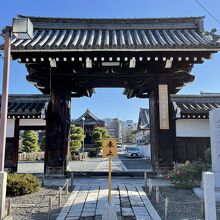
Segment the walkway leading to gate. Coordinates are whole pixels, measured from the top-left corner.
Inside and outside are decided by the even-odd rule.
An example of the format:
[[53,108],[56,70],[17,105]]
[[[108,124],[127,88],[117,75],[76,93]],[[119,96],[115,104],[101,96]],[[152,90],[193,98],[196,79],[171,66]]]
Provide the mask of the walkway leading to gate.
[[[102,215],[108,212],[108,207],[107,203],[108,197],[108,190],[107,186],[103,185],[76,185],[70,196],[68,200],[62,209],[56,220],[72,220],[85,219],[93,217],[96,219],[102,219]],[[118,216],[129,217],[135,217],[139,220],[160,220],[160,217],[152,205],[146,194],[140,186],[128,185],[120,184],[118,185],[114,185],[112,189],[112,210],[117,211]]]
[[[120,159],[121,158],[116,157],[118,158],[112,158],[112,172],[117,171],[128,171],[128,170],[124,165]],[[109,167],[109,165],[108,158],[104,158],[95,170],[100,171],[108,171]]]

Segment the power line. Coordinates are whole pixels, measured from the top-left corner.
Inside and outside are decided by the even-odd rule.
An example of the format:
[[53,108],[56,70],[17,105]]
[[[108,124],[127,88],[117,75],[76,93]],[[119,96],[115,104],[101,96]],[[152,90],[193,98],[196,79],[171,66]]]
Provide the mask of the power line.
[[208,9],[199,2],[199,0],[195,0],[196,3],[204,10],[215,20],[218,24],[220,24],[220,20],[218,20],[211,12],[210,13]]

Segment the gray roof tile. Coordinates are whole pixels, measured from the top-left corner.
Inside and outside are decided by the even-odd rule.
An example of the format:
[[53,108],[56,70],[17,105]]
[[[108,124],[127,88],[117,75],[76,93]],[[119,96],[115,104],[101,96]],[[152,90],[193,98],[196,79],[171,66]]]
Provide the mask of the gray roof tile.
[[149,113],[149,109],[141,108],[140,107],[138,122],[137,128],[138,127],[137,129],[150,129],[150,124]]
[[[16,117],[20,116],[22,118],[30,116],[33,117],[44,117],[43,113],[44,111],[44,114],[47,109],[47,105],[49,101],[49,96],[45,95],[9,95],[8,104],[8,117]],[[0,99],[1,101],[1,97],[0,95]]]
[[34,25],[34,38],[31,40],[20,40],[12,39],[12,51],[21,50],[52,50],[57,49],[61,50],[65,49],[74,50],[92,50],[96,49],[105,50],[120,50],[124,48],[129,50],[136,49],[146,50],[153,49],[172,49],[203,48],[220,49],[219,43],[213,40],[210,40],[208,36],[205,35],[201,27],[201,23],[203,23],[203,17],[176,18],[154,19],[77,19],[29,17]]
[[220,106],[220,94],[203,94],[199,95],[173,95],[171,96],[171,100],[173,104],[177,114],[178,119],[179,118],[208,118],[209,116],[209,111],[210,111],[215,108],[219,108]]

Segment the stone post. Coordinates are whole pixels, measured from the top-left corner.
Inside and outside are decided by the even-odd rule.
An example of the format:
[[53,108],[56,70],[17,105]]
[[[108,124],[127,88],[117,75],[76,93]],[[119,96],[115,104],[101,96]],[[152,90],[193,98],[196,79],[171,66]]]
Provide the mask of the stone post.
[[0,219],[3,219],[5,217],[6,213],[5,204],[6,197],[6,193],[7,177],[7,173],[5,172],[0,172],[0,215],[1,213]]
[[203,172],[204,190],[204,196],[205,214],[205,220],[216,220],[216,206],[215,193],[214,174],[210,172]]
[[220,149],[219,145],[220,141],[220,107],[209,112],[209,118],[210,130],[211,146],[211,150],[212,166],[212,170],[215,176],[215,187],[220,187]]

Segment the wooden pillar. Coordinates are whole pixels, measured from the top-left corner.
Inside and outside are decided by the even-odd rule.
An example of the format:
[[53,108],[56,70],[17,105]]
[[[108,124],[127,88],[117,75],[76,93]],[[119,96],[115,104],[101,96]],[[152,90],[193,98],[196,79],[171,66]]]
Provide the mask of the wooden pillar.
[[61,176],[65,175],[65,174],[68,169],[68,164],[70,155],[69,150],[69,138],[70,116],[70,100],[71,102],[70,92],[66,90],[65,86],[65,82],[60,82],[56,79],[57,84],[52,84],[50,102],[48,108],[46,119],[46,139],[45,158],[45,162],[44,171],[45,175]]
[[[170,84],[168,80],[164,80],[160,81],[159,80],[155,83],[154,88],[153,88],[149,98],[150,116],[150,125],[151,152],[152,164],[154,168],[157,164],[165,166],[171,166],[174,159],[175,136],[175,122],[173,119],[173,106],[170,100]],[[162,116],[160,114],[160,108],[163,104],[159,102],[159,85],[167,85],[168,108],[168,116],[167,120],[168,128],[162,129],[160,118],[162,119]],[[158,106],[161,105],[160,107]]]
[[13,137],[7,137],[6,140],[5,160],[5,167],[8,171],[13,172],[17,172],[18,161],[18,157],[19,141],[19,119],[15,119],[14,128],[14,133]]
[[14,146],[13,151],[12,166],[12,172],[17,172],[18,163],[18,159],[19,143],[19,136],[20,132],[19,125],[19,119],[15,119],[14,134]]
[[[150,123],[150,136],[151,154],[151,160],[153,168],[155,168],[159,158],[159,142],[158,144],[159,138],[158,139],[159,133],[158,131],[160,129],[158,128],[159,124],[159,118],[158,97],[158,89],[154,88],[150,94],[149,99],[149,105]],[[158,87],[158,85],[155,85],[155,87]]]

